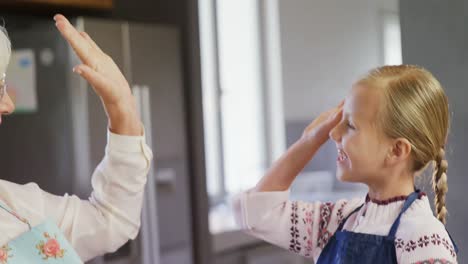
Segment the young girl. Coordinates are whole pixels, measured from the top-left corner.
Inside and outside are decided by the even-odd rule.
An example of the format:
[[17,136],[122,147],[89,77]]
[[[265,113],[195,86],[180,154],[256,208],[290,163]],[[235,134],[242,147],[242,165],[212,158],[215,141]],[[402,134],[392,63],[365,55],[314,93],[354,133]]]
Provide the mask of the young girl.
[[[444,150],[449,126],[448,100],[439,82],[425,69],[411,65],[386,66],[372,70],[367,76],[356,83],[347,97],[339,106],[322,114],[307,127],[302,135],[272,167],[253,189],[240,194],[234,200],[234,210],[238,223],[250,234],[309,258],[320,264],[329,263],[349,264],[354,263],[407,263],[411,264],[434,263],[456,263],[457,249],[444,226],[446,217],[445,196],[447,192],[447,163]],[[337,178],[343,181],[365,183],[369,189],[367,197],[348,200],[340,200],[335,203],[288,201],[289,188],[294,179],[319,149],[330,138],[335,142],[338,154],[337,165]],[[435,193],[436,218],[433,214],[427,196],[413,187],[415,179],[430,163],[434,163],[433,186]]]

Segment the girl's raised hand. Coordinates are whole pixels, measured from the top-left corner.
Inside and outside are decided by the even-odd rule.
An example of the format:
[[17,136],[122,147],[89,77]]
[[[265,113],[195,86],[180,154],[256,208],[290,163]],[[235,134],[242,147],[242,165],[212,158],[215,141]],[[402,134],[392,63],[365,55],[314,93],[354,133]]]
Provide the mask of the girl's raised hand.
[[332,129],[339,123],[342,117],[343,108],[344,100],[342,100],[339,105],[329,110],[322,113],[314,120],[307,126],[302,135],[301,139],[308,140],[312,139],[317,141],[321,145],[325,143],[329,138],[329,134]]
[[113,59],[103,52],[93,40],[84,32],[78,32],[72,24],[62,15],[56,15],[54,18],[57,27],[61,34],[71,46],[83,64],[77,66],[72,70],[88,81],[98,95],[100,96],[109,119],[109,129],[114,133],[126,135],[142,135],[142,129],[141,122],[137,113],[135,100],[132,94],[128,83]]

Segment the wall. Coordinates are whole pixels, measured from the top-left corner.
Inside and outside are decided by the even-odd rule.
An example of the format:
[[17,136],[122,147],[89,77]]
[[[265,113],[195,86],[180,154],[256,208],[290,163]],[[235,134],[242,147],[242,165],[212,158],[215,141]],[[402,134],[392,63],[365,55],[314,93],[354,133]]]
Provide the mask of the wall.
[[[350,1],[334,0],[329,1],[309,0],[299,0],[295,1],[280,1],[280,20],[283,72],[284,103],[285,117],[287,121],[296,121],[309,120],[327,108],[336,105],[341,98],[345,96],[355,80],[370,69],[383,63],[381,43],[382,33],[380,15],[384,6],[375,0],[354,0]],[[397,1],[387,1],[386,9],[395,10],[397,6],[391,6],[387,4]]]
[[447,159],[449,164],[448,177],[449,192],[447,198],[448,214],[448,229],[457,243],[461,252],[459,254],[459,263],[465,263],[467,259],[468,242],[466,224],[468,220],[468,212],[466,208],[466,188],[468,181],[466,174],[468,167],[466,160],[468,145],[466,134],[468,127],[468,108],[466,101],[468,94],[466,88],[468,81],[468,34],[466,30],[468,13],[468,0],[456,0],[448,2],[443,2],[435,0],[413,0],[411,1],[401,1],[400,6],[402,33],[402,39],[403,59],[404,63],[417,64],[427,68],[436,76],[445,88],[453,115],[451,132],[448,143]]

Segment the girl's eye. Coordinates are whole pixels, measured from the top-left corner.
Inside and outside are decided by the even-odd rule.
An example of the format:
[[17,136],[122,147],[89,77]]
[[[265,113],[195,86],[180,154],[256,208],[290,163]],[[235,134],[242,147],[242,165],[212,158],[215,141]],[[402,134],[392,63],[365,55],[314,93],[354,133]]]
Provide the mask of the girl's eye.
[[348,127],[352,129],[356,129],[355,128],[348,120],[347,124],[347,128]]

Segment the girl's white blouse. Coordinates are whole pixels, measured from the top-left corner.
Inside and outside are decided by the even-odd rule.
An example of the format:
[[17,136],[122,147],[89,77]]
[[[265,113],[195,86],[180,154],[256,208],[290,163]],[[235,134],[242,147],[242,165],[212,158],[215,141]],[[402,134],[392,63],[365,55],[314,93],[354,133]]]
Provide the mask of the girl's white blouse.
[[[54,220],[82,259],[86,261],[96,256],[109,252],[113,252],[127,241],[136,237],[140,226],[140,217],[145,185],[152,158],[152,150],[146,145],[144,136],[126,136],[118,135],[108,131],[107,144],[104,158],[97,167],[92,176],[92,183],[93,191],[88,200],[83,200],[73,195],[56,196],[41,190],[37,184],[33,183],[21,185],[6,181],[0,180],[0,200],[22,217],[27,218],[32,226],[40,224],[47,218]],[[0,247],[28,230],[27,226],[11,215],[0,209]]]
[[[334,203],[293,201],[289,200],[289,191],[279,192],[262,192],[246,191],[236,196],[233,200],[233,209],[237,224],[249,234],[293,252],[317,261],[320,254],[337,229],[342,220],[360,205],[364,203],[363,207],[356,213],[352,215],[344,225],[344,229],[349,231],[387,236],[403,205],[405,197],[400,197],[385,201],[378,201],[362,198],[357,198],[349,200],[340,200]],[[455,249],[443,224],[433,215],[427,196],[424,194],[419,197],[402,216],[399,228],[396,234],[395,246],[398,263],[418,264],[441,263],[457,263]]]

